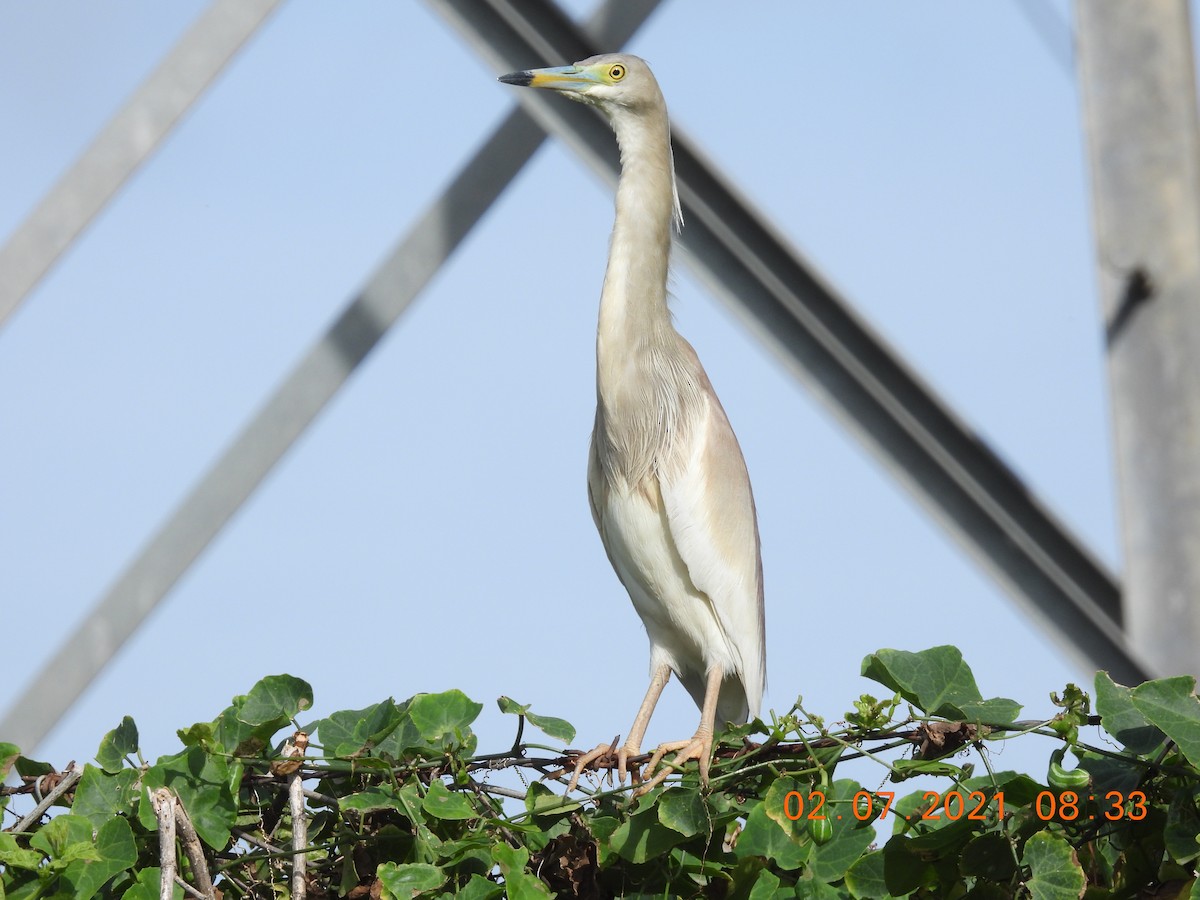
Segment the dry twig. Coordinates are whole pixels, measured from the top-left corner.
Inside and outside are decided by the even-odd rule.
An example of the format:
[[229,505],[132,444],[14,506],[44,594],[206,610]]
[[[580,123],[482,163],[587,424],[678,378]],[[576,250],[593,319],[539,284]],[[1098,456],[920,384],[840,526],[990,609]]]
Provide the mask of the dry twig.
[[181,801],[176,798],[175,807],[175,823],[183,850],[189,861],[196,884],[196,889],[205,900],[215,900],[214,890],[206,859],[200,839]]
[[172,900],[173,896],[177,868],[175,839],[176,823],[174,794],[167,788],[159,788],[150,793],[150,798],[154,808],[158,826],[160,857],[160,900]]
[[[307,862],[304,851],[308,843],[307,832],[307,821],[304,800],[303,775],[301,771],[295,771],[288,775],[288,792],[292,826],[292,900],[305,900],[306,886]],[[305,732],[297,731],[283,749],[283,756],[297,760],[297,769],[308,745],[308,736]]]

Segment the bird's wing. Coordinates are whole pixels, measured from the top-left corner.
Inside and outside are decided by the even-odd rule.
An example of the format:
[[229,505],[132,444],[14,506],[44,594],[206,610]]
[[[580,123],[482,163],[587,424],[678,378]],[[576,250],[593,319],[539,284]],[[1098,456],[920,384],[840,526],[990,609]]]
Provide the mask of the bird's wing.
[[703,408],[699,410],[675,471],[660,473],[660,483],[671,536],[695,586],[708,596],[736,658],[741,660],[741,676],[751,716],[757,716],[765,683],[765,655],[763,585],[757,520],[747,469],[738,442],[715,393],[701,369]]

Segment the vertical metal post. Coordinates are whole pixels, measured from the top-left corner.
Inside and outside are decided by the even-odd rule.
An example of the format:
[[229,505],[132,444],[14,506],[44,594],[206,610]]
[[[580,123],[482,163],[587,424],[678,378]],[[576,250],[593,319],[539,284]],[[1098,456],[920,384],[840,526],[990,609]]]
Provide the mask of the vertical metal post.
[[1092,184],[1099,292],[1108,335],[1108,356],[1125,555],[1125,620],[1133,648],[1159,672],[1200,674],[1200,136],[1187,0],[1076,0],[1077,51]]

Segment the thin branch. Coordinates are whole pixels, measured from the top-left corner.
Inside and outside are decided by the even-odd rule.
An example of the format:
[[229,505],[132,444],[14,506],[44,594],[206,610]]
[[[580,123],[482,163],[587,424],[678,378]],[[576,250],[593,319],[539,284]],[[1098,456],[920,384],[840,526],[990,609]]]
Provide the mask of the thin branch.
[[177,874],[175,877],[175,884],[179,886],[189,895],[200,900],[212,900],[212,898],[207,896],[194,887]]
[[160,860],[160,900],[172,900],[177,869],[175,840],[176,818],[174,810],[176,798],[168,788],[159,788],[150,793],[150,798],[153,805],[158,825]]
[[297,773],[289,776],[289,797],[292,822],[292,846],[293,850],[292,887],[292,900],[304,900],[306,891],[306,857],[303,850],[308,845],[307,832],[307,823],[301,774]]
[[227,881],[235,886],[245,896],[249,896],[251,892],[250,886],[243,881],[228,872],[222,873],[223,881]]
[[314,800],[331,807],[337,807],[339,803],[337,798],[329,795],[324,794],[308,789],[304,789],[303,793],[306,798]]
[[[473,779],[468,779],[468,786],[488,809],[498,822],[503,819],[503,813],[485,792],[483,785]],[[522,845],[511,830],[503,825],[499,825],[499,830],[511,846],[518,847]]]
[[[303,775],[297,771],[288,776],[288,789],[289,803],[292,822],[292,846],[293,850],[291,892],[293,900],[305,900],[307,885],[307,861],[304,851],[308,843],[307,830],[307,820],[304,799]],[[292,739],[285,744],[283,755],[298,761],[303,759],[308,742],[308,734],[302,731],[296,731]]]
[[240,839],[267,851],[274,854],[284,855],[287,852],[281,848],[258,838],[250,833],[238,828],[232,828],[231,833]]
[[[44,797],[30,813],[19,821],[13,830],[17,832],[22,832],[37,821],[60,797],[71,789],[82,776],[83,770],[72,762],[68,767],[59,783]],[[32,782],[31,791],[36,790],[38,779]]]
[[177,799],[175,805],[175,824],[183,850],[190,863],[192,875],[196,882],[196,888],[203,900],[215,900],[214,890],[203,848],[199,837],[181,801]]
[[523,801],[527,798],[527,794],[517,790],[497,785],[481,784],[478,785],[479,790],[492,795],[500,796]]

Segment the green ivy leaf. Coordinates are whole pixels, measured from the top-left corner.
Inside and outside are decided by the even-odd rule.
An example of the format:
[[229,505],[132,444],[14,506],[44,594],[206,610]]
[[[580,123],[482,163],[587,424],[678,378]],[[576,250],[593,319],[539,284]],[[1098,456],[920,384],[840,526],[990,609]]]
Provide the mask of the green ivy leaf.
[[77,815],[65,814],[56,817],[41,828],[29,839],[30,848],[43,851],[49,857],[62,861],[71,861],[75,859],[96,859],[100,858],[93,845],[93,835],[91,823],[86,819]]
[[505,882],[505,889],[509,900],[529,900],[551,896],[547,887],[540,880],[524,871],[529,861],[528,851],[523,848],[513,848],[505,844],[494,844],[492,851],[493,857],[500,868]]
[[541,900],[552,896],[546,885],[533,875],[521,871],[506,879],[505,884],[506,895],[511,900]]
[[357,756],[376,747],[396,729],[403,717],[393,700],[389,698],[381,702],[360,710],[346,710],[336,712],[314,724],[327,758]]
[[609,845],[621,858],[634,863],[642,863],[661,856],[684,840],[683,835],[660,824],[655,804],[649,803],[618,826],[611,836]]
[[249,724],[240,718],[242,708],[246,700],[246,696],[240,696],[227,708],[205,729],[206,722],[195,725],[179,734],[185,745],[197,745],[210,752],[227,752],[238,757],[257,757],[269,746],[275,733],[289,724],[289,720],[282,717],[257,725]]
[[83,775],[76,788],[72,812],[88,819],[94,828],[99,828],[115,816],[131,814],[138,797],[136,785],[140,773],[136,770],[127,768],[110,775],[101,769],[86,763]]
[[478,817],[479,815],[468,798],[461,793],[449,791],[442,781],[436,779],[431,782],[428,791],[422,802],[422,807],[426,813],[437,818],[445,820],[464,820]]
[[580,803],[568,797],[558,794],[541,782],[532,782],[526,794],[525,805],[528,812],[534,817],[560,816],[580,809]]
[[497,705],[502,713],[507,714],[523,715],[527,714],[529,708],[529,704],[521,704],[509,697],[503,695],[497,699]]
[[1025,774],[1006,770],[990,775],[985,775],[965,780],[959,786],[965,797],[973,792],[983,792],[990,802],[987,811],[991,811],[996,793],[1003,793],[1006,803],[1015,806],[1029,805],[1034,802],[1038,793],[1046,787]]
[[894,835],[883,847],[884,865],[884,877],[889,893],[884,896],[903,897],[914,892],[924,884],[933,868],[912,845],[912,839],[901,835]]
[[589,818],[584,818],[584,824],[587,831],[595,841],[597,846],[597,858],[601,866],[607,866],[615,862],[619,857],[610,844],[611,838],[621,821],[613,815],[606,815],[597,810],[597,813]]
[[1200,701],[1195,694],[1195,678],[1191,676],[1178,676],[1147,682],[1132,690],[1133,705],[1147,720],[1160,729],[1176,743],[1182,753],[1193,766],[1200,767]]
[[798,880],[791,895],[800,900],[846,900],[847,894],[838,888],[824,882],[806,873],[803,877]]
[[386,861],[378,866],[377,875],[382,887],[382,895],[389,900],[407,900],[423,892],[433,890],[441,886],[447,880],[444,872],[437,866],[421,863],[398,864]]
[[877,850],[861,856],[845,873],[845,885],[856,900],[870,900],[892,896],[889,892],[885,877],[885,862],[883,850]]
[[575,729],[568,721],[558,718],[536,714],[529,712],[529,705],[522,705],[506,696],[502,696],[496,701],[502,713],[520,715],[524,716],[526,720],[541,730],[550,737],[568,743],[575,739]]
[[1149,754],[1158,748],[1165,739],[1165,735],[1157,728],[1150,724],[1134,705],[1132,689],[1115,683],[1107,672],[1101,671],[1096,674],[1094,685],[1096,700],[1096,709],[1101,718],[1104,729],[1114,738],[1134,754]]
[[164,786],[176,792],[193,823],[200,838],[213,850],[222,850],[228,842],[238,811],[235,797],[230,788],[231,768],[224,757],[206,754],[200,747],[193,747],[179,754],[161,758],[144,773],[138,807],[139,822],[148,830],[157,831],[157,822],[152,804],[146,794]]
[[215,738],[215,729],[211,723],[197,723],[187,728],[178,730],[176,734],[185,747],[199,746],[209,750]]
[[126,819],[118,817],[110,820],[100,827],[95,837],[95,848],[99,858],[92,860],[78,860],[71,864],[64,873],[64,879],[75,886],[74,900],[88,900],[105,884],[115,876],[136,864],[138,856],[132,831]]
[[[1092,786],[1089,792],[1098,798],[1102,798],[1111,791],[1117,791],[1125,797],[1140,784],[1144,773],[1144,767],[1126,759],[1117,759],[1085,753],[1080,756],[1079,767],[1089,772],[1092,778]],[[1034,801],[1024,801],[1029,804]]]
[[41,865],[44,859],[44,854],[35,850],[21,848],[14,835],[0,830],[0,863],[7,867],[36,871]]
[[4,742],[0,742],[0,783],[3,783],[11,769],[21,755],[20,749],[15,744]]
[[791,826],[786,830],[768,816],[768,800],[754,807],[747,816],[745,825],[733,853],[740,859],[750,856],[762,856],[774,862],[783,870],[798,870],[807,860],[814,844],[809,841],[801,842],[798,837],[794,837]]
[[657,805],[658,819],[661,824],[685,837],[692,837],[699,834],[709,834],[712,829],[712,818],[704,798],[698,788],[681,787],[676,786],[661,794]]
[[952,646],[944,645],[915,653],[885,648],[867,656],[862,663],[861,674],[898,692],[908,701],[926,713],[951,719],[974,721],[1013,721],[1022,707],[1013,701],[1002,698],[984,701],[969,667],[963,660],[960,651]]
[[[806,817],[813,812],[818,800],[812,797],[814,790],[807,782],[802,782],[790,776],[781,776],[773,781],[768,789],[761,806],[766,818],[776,823],[789,839],[795,841],[805,840]],[[791,796],[798,793],[798,798]]]
[[105,735],[100,744],[95,757],[100,766],[107,772],[115,774],[126,767],[125,757],[137,752],[139,744],[138,731],[133,719],[126,715],[117,727]]
[[790,892],[785,892],[780,890],[781,880],[769,870],[764,868],[759,870],[748,896],[748,900],[773,900],[780,896],[786,897],[790,895],[795,896]]
[[575,727],[567,721],[561,718],[532,713],[526,713],[527,720],[553,739],[568,743],[574,740],[576,733]]
[[339,807],[343,810],[350,810],[358,812],[368,812],[386,809],[392,809],[407,815],[407,810],[391,783],[378,786],[370,786],[358,792],[339,798]]
[[939,858],[958,853],[973,836],[978,831],[984,827],[984,823],[963,817],[957,820],[950,820],[943,815],[939,818],[924,820],[924,824],[931,829],[909,839],[909,847],[915,852]]
[[238,718],[247,724],[258,725],[292,719],[301,711],[311,708],[313,701],[313,691],[308,682],[290,675],[282,674],[265,677],[255,684],[240,707]]
[[994,698],[977,702],[965,701],[960,706],[963,719],[970,722],[1004,724],[1016,721],[1022,709],[1021,704],[1007,698]]
[[471,733],[469,727],[482,710],[482,705],[471,700],[458,689],[435,694],[419,694],[413,697],[409,709],[409,715],[424,739],[431,742],[440,740],[444,737],[456,738],[461,734],[464,739]]
[[960,778],[964,771],[958,766],[939,760],[922,760],[918,759],[906,760],[896,760],[892,763],[894,774],[891,779],[894,782],[899,782],[907,779],[924,775],[938,777]]
[[1000,832],[994,831],[979,835],[966,844],[959,860],[959,870],[964,876],[981,877],[994,882],[1006,882],[1015,874],[1016,864],[1008,838]]
[[502,875],[506,880],[511,876],[524,871],[529,861],[528,851],[523,848],[514,848],[506,844],[494,844],[493,849],[493,855],[501,870]]
[[[161,869],[157,867],[146,867],[138,871],[135,883],[125,890],[120,900],[159,900],[160,892]],[[184,893],[182,888],[177,883],[173,890],[172,900],[182,900]]]
[[1086,880],[1072,847],[1062,838],[1047,832],[1039,832],[1031,837],[1025,845],[1021,861],[1030,868],[1031,878],[1025,884],[1034,900],[1079,900],[1084,894]]
[[1189,789],[1180,790],[1172,797],[1163,834],[1166,851],[1176,863],[1185,864],[1200,858],[1200,811],[1197,807],[1197,800],[1200,795],[1200,786],[1193,786]]
[[35,777],[56,772],[55,768],[50,763],[34,760],[22,755],[17,758],[14,764],[16,770],[19,775],[23,777]]
[[504,895],[504,886],[493,881],[479,874],[473,874],[465,886],[456,893],[456,900],[494,900]]
[[807,869],[813,879],[828,883],[841,880],[850,866],[859,858],[876,837],[873,827],[862,827],[853,812],[853,797],[863,789],[858,782],[848,779],[838,779],[826,788],[826,801],[822,811],[833,826],[833,838],[828,842],[814,847],[809,857]]

